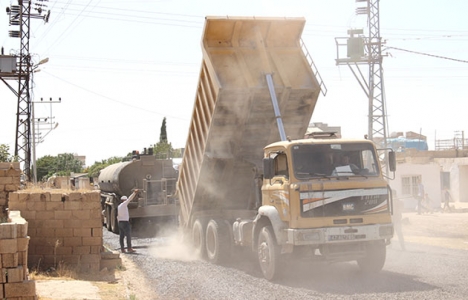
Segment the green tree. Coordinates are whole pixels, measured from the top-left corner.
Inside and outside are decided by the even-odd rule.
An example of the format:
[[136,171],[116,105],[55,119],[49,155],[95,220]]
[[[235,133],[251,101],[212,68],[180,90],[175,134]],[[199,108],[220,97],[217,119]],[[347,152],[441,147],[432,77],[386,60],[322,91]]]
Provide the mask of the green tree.
[[75,158],[73,154],[69,153],[60,154],[56,157],[52,156],[45,156],[40,158],[36,161],[37,167],[37,176],[38,180],[44,180],[49,177],[55,174],[59,176],[69,176],[71,172],[78,173],[82,172],[83,168],[83,165],[81,161]]
[[53,175],[55,171],[55,162],[56,158],[52,156],[48,155],[47,155],[36,160],[37,179],[40,180],[44,180]]
[[110,157],[112,158],[105,159],[100,162],[96,162],[91,166],[88,169],[88,176],[92,178],[96,178],[99,176],[99,172],[103,169],[110,165],[117,163],[122,162],[122,157]]
[[164,116],[162,123],[160,131],[160,137],[159,142],[162,143],[167,143],[168,139],[167,137],[166,124],[166,119]]
[[164,116],[162,123],[160,131],[160,136],[159,141],[154,147],[154,155],[158,158],[171,158],[172,156],[173,149],[171,143],[168,142],[168,138],[166,128],[166,119]]
[[9,146],[6,144],[0,144],[0,162],[9,162],[13,161],[13,157],[9,155]]

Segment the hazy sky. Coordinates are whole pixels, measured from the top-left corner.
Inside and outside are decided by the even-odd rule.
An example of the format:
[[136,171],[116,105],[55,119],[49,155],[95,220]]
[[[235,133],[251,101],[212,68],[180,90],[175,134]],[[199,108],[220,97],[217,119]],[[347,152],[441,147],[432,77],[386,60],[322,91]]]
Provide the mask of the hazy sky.
[[[327,97],[320,96],[311,121],[327,123],[332,126],[341,126],[343,137],[363,137],[367,132],[367,98],[347,66],[335,66],[336,52],[335,37],[346,37],[348,28],[367,28],[366,16],[355,16],[356,3],[352,0],[228,1],[216,0],[150,1],[98,0],[83,1],[49,0],[48,7],[51,11],[49,23],[38,20],[31,20],[30,52],[34,63],[49,57],[49,62],[39,67],[41,71],[34,74],[34,102],[43,99],[63,100],[61,104],[35,104],[36,117],[52,117],[59,125],[54,131],[41,130],[46,140],[37,146],[37,157],[67,153],[74,153],[87,156],[86,165],[114,156],[123,156],[134,149],[140,150],[158,142],[162,118],[166,117],[169,142],[176,148],[185,147],[202,57],[200,43],[205,16],[239,16],[306,17],[303,39],[328,89]],[[428,137],[430,150],[434,148],[434,139],[453,138],[456,131],[468,130],[467,121],[466,87],[468,78],[468,64],[461,62],[389,49],[383,63],[389,131],[420,131]],[[380,6],[381,35],[388,46],[444,57],[468,61],[468,0],[439,1],[431,0],[381,0]],[[1,82],[0,89],[0,144],[9,144],[13,154],[15,141],[17,97]],[[0,16],[0,40],[7,54],[19,52],[20,40],[8,37],[8,30],[17,29],[8,25],[8,17],[4,10],[11,2],[0,0],[0,7],[4,7]],[[8,81],[16,89],[18,82]]]

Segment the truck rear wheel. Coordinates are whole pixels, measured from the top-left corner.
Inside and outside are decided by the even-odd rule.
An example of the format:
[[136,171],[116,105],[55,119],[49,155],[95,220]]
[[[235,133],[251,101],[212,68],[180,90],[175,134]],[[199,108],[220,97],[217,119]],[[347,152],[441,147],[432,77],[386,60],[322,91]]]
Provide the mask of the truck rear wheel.
[[385,263],[386,257],[386,244],[382,241],[375,243],[368,243],[366,246],[366,257],[356,260],[362,272],[367,273],[376,273],[380,271],[383,267]]
[[205,258],[206,257],[205,236],[205,222],[204,222],[199,219],[197,219],[194,223],[192,229],[192,245],[194,249],[194,253],[199,257],[201,258]]
[[231,245],[230,240],[229,227],[221,220],[210,220],[207,226],[206,231],[206,249],[208,261],[215,264],[219,264],[224,262],[230,257],[231,251]]
[[119,232],[117,217],[117,209],[115,208],[111,208],[111,217],[110,215],[111,230],[112,232],[118,234]]
[[257,248],[257,250],[260,267],[265,278],[271,281],[279,277],[280,270],[279,262],[280,260],[280,251],[279,247],[276,243],[272,227],[268,225],[262,228],[259,234]]

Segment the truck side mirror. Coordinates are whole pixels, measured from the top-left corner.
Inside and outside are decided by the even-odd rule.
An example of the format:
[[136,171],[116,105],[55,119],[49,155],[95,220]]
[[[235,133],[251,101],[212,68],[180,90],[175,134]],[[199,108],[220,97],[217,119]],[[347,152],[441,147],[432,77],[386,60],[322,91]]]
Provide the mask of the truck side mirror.
[[263,175],[264,179],[269,179],[273,178],[274,172],[274,159],[267,157],[268,158],[263,158],[263,170],[264,174]]
[[396,170],[396,155],[394,151],[390,151],[388,154],[388,162],[390,171],[395,172]]

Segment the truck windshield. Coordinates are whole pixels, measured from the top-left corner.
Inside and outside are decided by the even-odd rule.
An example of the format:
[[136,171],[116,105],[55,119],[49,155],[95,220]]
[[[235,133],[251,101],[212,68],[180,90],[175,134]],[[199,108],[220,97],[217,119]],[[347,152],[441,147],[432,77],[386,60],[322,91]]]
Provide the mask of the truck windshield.
[[368,176],[378,176],[380,171],[376,158],[374,149],[372,145],[368,143],[356,143],[350,144],[348,143],[329,144],[295,145],[292,150],[292,159],[295,177],[299,179],[303,179],[315,177]]

